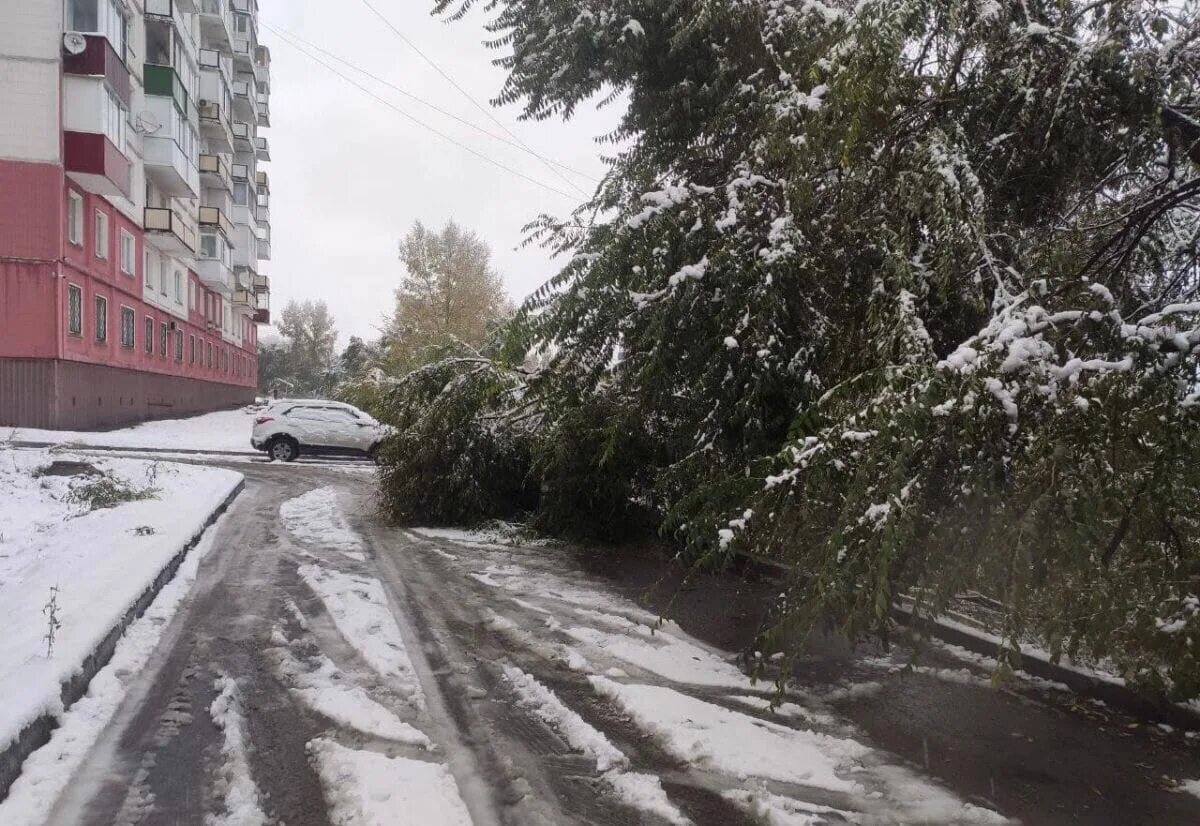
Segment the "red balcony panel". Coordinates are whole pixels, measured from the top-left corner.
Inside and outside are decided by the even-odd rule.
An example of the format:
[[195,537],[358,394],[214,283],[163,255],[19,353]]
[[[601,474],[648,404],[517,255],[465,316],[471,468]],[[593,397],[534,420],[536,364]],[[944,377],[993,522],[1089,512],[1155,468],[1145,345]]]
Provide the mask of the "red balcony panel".
[[118,195],[129,197],[131,190],[131,163],[104,134],[64,131],[64,156],[66,170],[76,177],[86,176],[81,182],[90,191],[111,197]]
[[269,309],[257,309],[254,314],[254,319],[255,323],[260,324],[269,325],[271,322]]
[[106,37],[94,34],[85,34],[87,45],[84,51],[77,55],[64,54],[64,72],[68,74],[103,77],[126,108],[130,108],[131,94],[130,74],[122,59],[116,52]]

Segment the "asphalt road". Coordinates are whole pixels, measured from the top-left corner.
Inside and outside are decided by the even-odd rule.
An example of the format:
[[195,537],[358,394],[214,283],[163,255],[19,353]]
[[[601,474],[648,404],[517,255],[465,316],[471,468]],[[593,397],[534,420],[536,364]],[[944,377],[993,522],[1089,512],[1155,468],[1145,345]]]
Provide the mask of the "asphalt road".
[[[512,668],[533,677],[628,758],[627,772],[657,780],[680,815],[701,826],[761,823],[735,799],[748,781],[703,759],[683,760],[622,709],[592,689],[587,674],[616,675],[762,718],[731,697],[753,693],[664,673],[617,648],[639,616],[632,606],[653,590],[685,631],[715,647],[697,653],[698,668],[727,663],[714,649],[733,651],[750,638],[768,583],[744,583],[733,577],[705,577],[676,595],[670,582],[655,591],[662,567],[652,555],[600,556],[577,550],[493,546],[420,535],[382,525],[373,517],[371,470],[358,465],[274,465],[238,463],[247,487],[231,509],[190,595],[166,631],[154,657],[52,811],[52,824],[172,824],[239,823],[230,807],[240,780],[250,780],[267,822],[289,826],[336,823],[309,745],[321,737],[351,749],[432,761],[447,766],[475,826],[666,823],[670,821],[615,794],[612,776],[513,691]],[[777,725],[813,729],[873,747],[859,778],[871,795],[844,794],[776,780],[759,786],[795,804],[788,823],[958,823],[967,817],[928,814],[933,782],[953,802],[979,805],[1028,824],[1200,824],[1200,798],[1168,790],[1176,779],[1200,778],[1199,741],[1140,724],[1061,692],[1020,684],[999,690],[985,684],[982,670],[946,656],[924,661],[925,673],[901,672],[902,656],[818,644],[797,672],[801,704],[816,712],[810,720],[771,717]],[[380,669],[336,620],[311,583],[312,569],[380,583],[426,701],[416,704],[404,679]],[[437,745],[431,752],[345,724],[307,702],[281,661],[331,661],[339,686],[360,690]],[[280,517],[281,504],[321,487],[332,488],[363,553],[349,555],[297,534]],[[225,678],[236,683],[249,775],[240,779],[228,753],[228,732],[211,714]]]

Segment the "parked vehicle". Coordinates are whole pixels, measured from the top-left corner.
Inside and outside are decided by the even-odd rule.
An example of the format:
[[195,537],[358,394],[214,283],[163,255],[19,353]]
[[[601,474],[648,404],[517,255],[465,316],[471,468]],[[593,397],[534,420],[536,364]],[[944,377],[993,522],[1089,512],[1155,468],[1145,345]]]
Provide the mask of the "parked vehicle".
[[332,400],[275,400],[255,419],[251,439],[253,448],[267,453],[273,460],[291,462],[303,454],[366,456],[374,458],[378,448],[390,429],[364,412],[350,405]]

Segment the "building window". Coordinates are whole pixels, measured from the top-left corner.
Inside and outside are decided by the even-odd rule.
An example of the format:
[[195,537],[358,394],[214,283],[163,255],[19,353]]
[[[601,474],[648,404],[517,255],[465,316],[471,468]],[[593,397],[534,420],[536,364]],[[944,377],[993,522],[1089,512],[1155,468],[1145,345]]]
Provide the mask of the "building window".
[[104,127],[104,134],[115,147],[122,153],[126,153],[127,126],[129,119],[129,114],[120,101],[112,92],[105,87],[105,94],[102,100],[102,110],[101,115]]
[[135,345],[135,313],[133,309],[128,307],[122,306],[120,324],[121,346],[127,349],[132,349]]
[[150,252],[147,248],[144,252],[143,270],[145,287],[152,289],[153,285],[152,275],[151,260]]
[[147,316],[145,319],[144,332],[144,348],[146,354],[153,355],[154,349],[154,321],[152,317]]
[[132,277],[134,273],[135,247],[135,239],[127,230],[121,229],[120,234],[120,264],[121,272]]
[[168,337],[169,331],[168,324],[163,321],[160,326],[159,356],[166,358],[168,347]]
[[177,330],[175,334],[175,360],[180,363],[182,363],[184,355],[184,335],[181,330]]
[[159,290],[164,299],[168,294],[168,280],[169,274],[167,266],[164,266],[162,262],[160,262],[159,269]]
[[94,300],[95,302],[95,338],[97,342],[106,342],[107,338],[107,301],[106,297],[97,295]]
[[189,335],[189,365],[196,365],[196,347],[197,345],[195,335]]
[[67,28],[72,31],[102,34],[109,40],[122,61],[126,60],[126,47],[128,28],[128,21],[120,10],[120,5],[110,0],[67,0]]
[[196,308],[196,287],[195,282],[189,281],[189,309],[194,312]]
[[74,336],[82,336],[82,290],[79,286],[72,284],[68,286],[68,293],[67,310],[68,332]]
[[95,215],[95,254],[98,259],[108,259],[109,245],[108,218],[107,214],[100,210],[96,210]]
[[207,345],[207,367],[211,370],[214,366],[214,361],[213,346],[210,341]]
[[69,190],[68,197],[68,238],[70,243],[76,246],[83,246],[83,198],[80,194]]
[[184,281],[182,272],[177,270],[175,274],[174,294],[176,303],[181,304],[183,303],[183,285]]

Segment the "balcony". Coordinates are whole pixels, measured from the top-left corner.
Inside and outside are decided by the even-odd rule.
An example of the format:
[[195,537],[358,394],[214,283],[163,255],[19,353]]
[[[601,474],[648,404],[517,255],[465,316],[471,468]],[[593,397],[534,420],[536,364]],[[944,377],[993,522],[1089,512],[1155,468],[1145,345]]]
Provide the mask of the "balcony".
[[257,311],[258,307],[256,293],[250,290],[242,289],[235,289],[233,293],[233,302],[235,309]]
[[255,138],[253,129],[244,121],[234,120],[231,125],[231,129],[234,141],[234,147],[236,152],[251,152],[255,151],[255,146],[254,142]]
[[182,46],[184,52],[191,54],[195,52],[197,46],[190,26],[184,16],[196,12],[195,3],[190,0],[144,0],[144,16],[146,36],[145,52],[148,63],[165,63],[174,55],[178,54],[177,47]]
[[256,124],[259,120],[259,114],[253,80],[242,77],[234,81],[232,86],[234,111],[235,116],[251,124]]
[[261,90],[269,92],[270,86],[270,64],[271,62],[270,51],[268,47],[259,45],[257,48],[254,61],[259,85]]
[[206,187],[232,192],[232,177],[228,166],[223,158],[218,155],[202,154],[199,157],[199,170],[201,181]]
[[64,54],[63,63],[64,74],[102,78],[104,82],[128,110],[131,104],[131,83],[128,69],[107,38],[97,34],[85,34],[86,46],[83,52],[77,55]]
[[270,293],[270,280],[269,276],[263,275],[256,275],[254,278],[254,290],[261,295],[268,294]]
[[218,233],[206,233],[201,236],[201,244],[196,263],[196,271],[202,282],[211,289],[215,290],[228,297],[236,287],[231,261],[231,250],[227,239]]
[[269,182],[269,178],[267,172],[263,171],[256,172],[256,180],[258,188],[261,192],[269,193],[270,189]]
[[147,63],[144,66],[144,90],[147,96],[157,96],[170,98],[179,113],[190,121],[195,113],[193,102],[176,70],[170,65]]
[[257,241],[257,253],[259,260],[269,261],[272,259],[271,248],[271,243],[269,239],[265,239],[260,237]]
[[110,198],[128,198],[131,191],[131,161],[103,134],[86,132],[64,131],[64,165],[67,173],[87,191]]
[[270,161],[269,143],[267,137],[257,136],[254,139],[254,145],[256,156],[260,161]]
[[196,239],[195,232],[183,222],[182,218],[171,209],[147,207],[144,211],[144,227],[147,242],[165,252],[180,256],[193,256],[196,248]]
[[211,206],[200,206],[199,211],[199,222],[202,231],[209,230],[219,231],[228,239],[232,238],[235,232],[233,224],[221,209]]
[[199,120],[200,132],[207,139],[209,149],[216,152],[231,154],[234,150],[233,136],[227,115],[215,101],[201,100],[199,108]]
[[234,181],[249,182],[250,169],[247,164],[237,163],[231,164],[231,176]]
[[270,127],[270,119],[269,96],[266,92],[259,92],[257,95],[258,125],[262,127]]
[[228,0],[200,0],[200,17],[201,29],[206,45],[211,45],[222,50],[227,50],[231,48],[233,33],[232,11]]
[[261,205],[257,207],[256,214],[256,222],[261,226],[270,226],[270,207]]
[[173,197],[193,199],[199,196],[200,192],[199,170],[181,146],[170,135],[164,136],[160,134],[154,135],[147,134],[143,140],[143,158],[146,177],[153,181],[163,194]]

